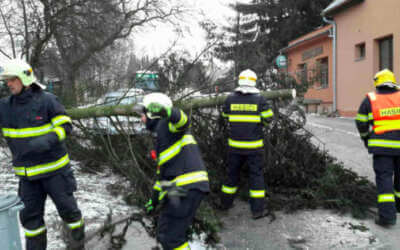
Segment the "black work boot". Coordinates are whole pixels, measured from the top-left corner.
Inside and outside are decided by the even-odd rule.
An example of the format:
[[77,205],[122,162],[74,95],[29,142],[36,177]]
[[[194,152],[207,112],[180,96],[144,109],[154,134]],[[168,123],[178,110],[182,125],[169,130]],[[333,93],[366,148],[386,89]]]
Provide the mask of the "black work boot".
[[218,204],[217,205],[217,209],[224,211],[228,210],[233,207],[233,202],[234,196],[232,195],[222,194],[220,199],[220,203]]
[[383,217],[377,216],[375,218],[375,224],[379,225],[383,227],[388,227],[392,226],[396,224],[396,219],[390,219],[392,220],[381,218]]
[[396,197],[395,198],[395,204],[397,212],[398,213],[400,213],[400,198]]
[[71,231],[65,223],[64,225],[63,230],[63,234],[67,247],[66,245],[66,250],[83,250],[85,249],[84,245],[85,241],[85,230],[84,232],[85,224],[80,227],[72,230]]
[[261,211],[252,212],[252,219],[256,220],[267,216],[269,214],[263,210]]
[[46,232],[43,233],[38,235],[34,237],[26,237],[26,250],[45,250],[47,247],[47,239]]

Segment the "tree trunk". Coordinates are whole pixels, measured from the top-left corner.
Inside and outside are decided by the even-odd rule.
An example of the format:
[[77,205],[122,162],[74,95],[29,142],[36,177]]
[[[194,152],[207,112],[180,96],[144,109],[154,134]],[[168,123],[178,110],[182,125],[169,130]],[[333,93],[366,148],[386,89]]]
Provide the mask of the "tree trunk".
[[[113,116],[119,115],[122,116],[140,116],[139,111],[134,109],[131,105],[118,105],[116,106],[101,106],[85,108],[80,108],[68,109],[67,112],[70,117],[75,120],[79,119],[100,117]],[[183,109],[183,110],[203,108],[218,106],[223,104],[227,96],[222,94],[221,96],[211,97],[204,97],[202,98],[184,101],[180,103],[173,104]],[[262,92],[260,93],[268,99],[292,99],[295,97],[296,93],[294,89],[283,89],[281,90],[275,90]]]

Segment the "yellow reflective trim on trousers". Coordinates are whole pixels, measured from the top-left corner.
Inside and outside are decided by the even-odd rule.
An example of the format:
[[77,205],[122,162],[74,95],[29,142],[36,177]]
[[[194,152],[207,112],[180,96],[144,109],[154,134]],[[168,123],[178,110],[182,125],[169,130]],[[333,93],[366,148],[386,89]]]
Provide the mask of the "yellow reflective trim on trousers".
[[57,135],[59,139],[59,141],[61,141],[65,139],[66,137],[66,133],[63,127],[57,127],[52,130],[57,134]]
[[180,246],[176,248],[173,249],[175,250],[190,250],[190,246],[189,246],[188,242],[183,243],[181,246]]
[[264,198],[265,196],[265,190],[249,190],[249,194],[251,198]]
[[69,223],[67,223],[67,227],[68,226],[70,230],[74,230],[74,229],[82,227],[84,224],[84,222],[83,218],[75,222]]
[[394,195],[398,198],[400,198],[400,192],[395,190],[394,191]]
[[70,123],[72,122],[70,117],[65,115],[58,115],[60,116],[53,117],[51,120],[51,122],[54,126],[55,127],[59,126],[66,123]]
[[158,161],[159,166],[163,165],[164,164],[168,161],[170,160],[178,154],[179,154],[183,147],[190,144],[197,144],[193,136],[191,135],[184,135],[183,137],[171,146],[162,152],[160,153],[159,158],[159,163]]
[[362,122],[368,122],[368,115],[358,114],[360,113],[358,113],[355,119],[356,120]]
[[373,114],[371,113],[368,114],[368,118],[371,122],[373,119]]
[[368,146],[371,147],[377,147],[394,148],[400,148],[400,141],[379,139],[369,139],[368,142]]
[[261,121],[261,117],[258,115],[228,115],[229,118],[229,122],[245,122],[256,123],[260,123]]
[[228,141],[228,145],[235,148],[242,148],[251,149],[260,148],[264,146],[263,139],[258,140],[254,141],[239,141],[233,140],[229,138]]
[[53,129],[53,125],[49,123],[42,126],[25,128],[16,129],[14,128],[2,128],[3,134],[5,137],[16,138],[24,138],[40,136],[48,133],[52,131]]
[[230,194],[235,194],[238,188],[239,187],[230,187],[223,185],[222,186],[221,190],[223,193]]
[[272,117],[274,114],[272,110],[270,109],[269,109],[266,111],[261,112],[261,117],[266,118]]
[[229,115],[223,112],[222,111],[222,116],[226,118],[227,117],[229,117]]
[[68,154],[67,154],[56,161],[44,164],[37,165],[28,167],[14,166],[14,170],[15,174],[21,176],[25,176],[25,175],[29,177],[37,175],[51,172],[59,169],[63,167],[68,164],[70,160]]
[[394,194],[381,194],[379,195],[378,196],[378,203],[391,202],[395,202],[395,199]]
[[176,186],[182,186],[190,184],[204,181],[208,181],[208,173],[205,171],[195,171],[197,172],[193,172],[181,175],[172,180],[171,182],[176,183]]
[[46,231],[46,227],[44,226],[41,227],[35,230],[29,230],[25,228],[24,227],[25,236],[28,237],[34,237],[43,233]]

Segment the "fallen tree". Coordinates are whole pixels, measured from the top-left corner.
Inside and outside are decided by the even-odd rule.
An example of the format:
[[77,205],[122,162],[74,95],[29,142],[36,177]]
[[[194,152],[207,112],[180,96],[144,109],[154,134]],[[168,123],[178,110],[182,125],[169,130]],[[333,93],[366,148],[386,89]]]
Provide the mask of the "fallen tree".
[[[356,217],[365,218],[370,211],[370,207],[375,205],[376,195],[375,186],[366,179],[347,169],[334,158],[311,142],[312,134],[304,129],[305,119],[305,114],[299,106],[289,104],[293,97],[292,90],[262,92],[271,102],[274,113],[274,120],[265,130],[265,151],[266,163],[264,170],[267,189],[268,208],[271,216],[278,210],[290,212],[306,208],[327,208],[342,212],[350,212]],[[197,233],[206,233],[206,242],[212,245],[218,241],[218,231],[221,224],[215,214],[215,201],[219,200],[220,188],[225,175],[227,147],[227,141],[228,136],[226,122],[220,114],[221,105],[227,96],[217,96],[208,98],[191,99],[174,104],[188,112],[192,122],[192,133],[195,137],[200,148],[209,173],[211,192],[206,201],[202,205],[192,229]],[[83,162],[93,170],[97,171],[100,167],[108,165],[131,180],[132,188],[128,190],[120,190],[124,195],[127,203],[142,206],[149,197],[156,168],[148,153],[152,146],[151,137],[147,134],[127,135],[121,129],[121,133],[113,136],[91,134],[85,138],[90,139],[91,143],[86,146],[76,140],[70,140],[72,155]],[[121,115],[139,115],[129,106],[115,106],[68,110],[68,114],[75,120],[104,116]],[[238,195],[240,199],[248,200],[248,178],[242,178]],[[243,168],[241,176],[248,175],[247,169]],[[214,111],[210,112],[211,106]]]
[[[116,106],[97,106],[85,108],[76,108],[67,110],[68,115],[73,119],[77,120],[87,118],[105,117],[112,116],[141,116],[136,110],[132,109],[132,105],[118,105]],[[214,107],[223,104],[227,96],[225,95],[219,95],[213,96],[186,100],[175,103],[175,105],[185,110],[201,108]],[[277,100],[279,99],[290,100],[296,97],[296,91],[293,89],[285,89],[279,90],[265,91],[260,93],[270,100]]]

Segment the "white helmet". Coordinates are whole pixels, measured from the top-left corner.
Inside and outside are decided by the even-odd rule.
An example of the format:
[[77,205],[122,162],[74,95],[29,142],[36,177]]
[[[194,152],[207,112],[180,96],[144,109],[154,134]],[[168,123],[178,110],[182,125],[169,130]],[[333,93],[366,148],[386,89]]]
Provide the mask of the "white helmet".
[[172,108],[173,104],[170,98],[166,95],[162,93],[156,92],[155,93],[151,93],[145,96],[144,96],[142,104],[146,110],[146,115],[151,119],[160,118],[160,116],[156,116],[152,114],[152,113],[148,111],[150,106],[153,104],[156,104],[161,106],[165,108]]
[[8,61],[2,66],[3,71],[0,72],[0,80],[7,80],[16,77],[18,77],[23,85],[27,87],[34,83],[36,84],[43,89],[47,88],[43,85],[38,83],[36,78],[33,72],[32,68],[28,63],[23,60],[19,59],[12,59]]
[[254,71],[250,70],[251,69],[247,69],[243,71],[242,71],[239,76],[238,85],[241,86],[255,87],[256,85],[257,76]]

